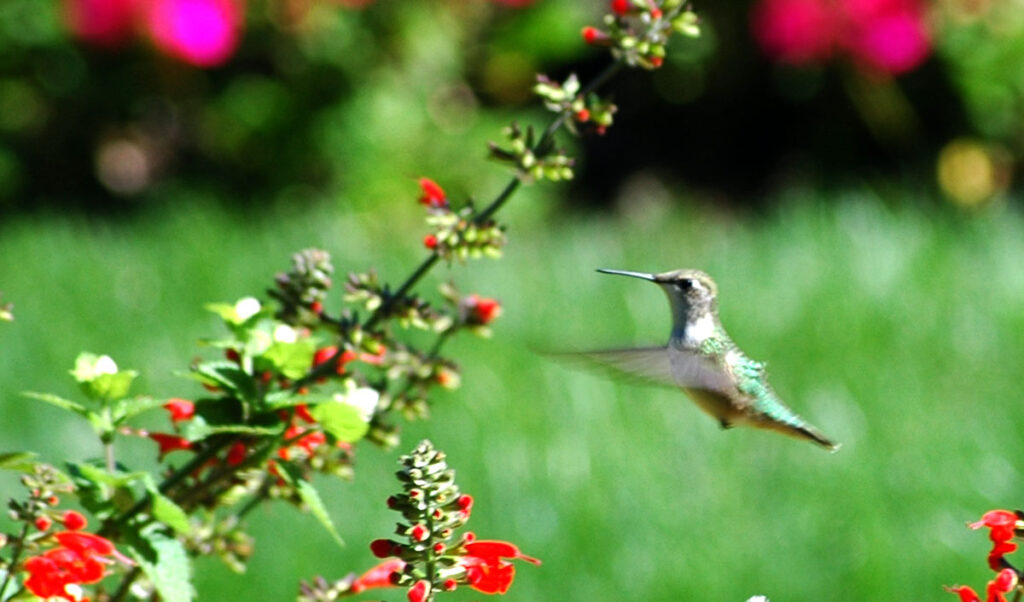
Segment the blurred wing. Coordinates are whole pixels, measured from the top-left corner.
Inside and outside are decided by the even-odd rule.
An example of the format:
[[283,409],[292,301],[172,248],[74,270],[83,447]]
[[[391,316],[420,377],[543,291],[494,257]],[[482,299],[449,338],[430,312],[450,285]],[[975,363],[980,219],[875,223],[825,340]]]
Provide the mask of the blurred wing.
[[672,371],[667,348],[661,347],[615,349],[562,353],[549,353],[545,355],[576,367],[582,367],[631,382],[677,387]]
[[713,391],[732,398],[739,393],[735,384],[727,372],[723,369],[715,358],[685,350],[673,349],[669,357],[671,366],[674,370],[675,382],[683,388]]

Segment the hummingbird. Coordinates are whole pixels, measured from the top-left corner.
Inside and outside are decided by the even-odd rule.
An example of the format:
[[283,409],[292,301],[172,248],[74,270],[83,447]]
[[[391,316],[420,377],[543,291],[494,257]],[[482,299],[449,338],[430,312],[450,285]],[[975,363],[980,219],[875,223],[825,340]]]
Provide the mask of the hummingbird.
[[769,385],[764,364],[749,358],[731,339],[721,324],[717,306],[717,286],[710,276],[700,270],[682,269],[655,274],[601,268],[597,272],[639,278],[657,284],[667,295],[672,313],[672,330],[667,344],[663,346],[590,351],[579,354],[591,361],[628,376],[681,388],[701,409],[719,421],[722,427],[747,426],[775,431],[800,439],[811,441],[833,452],[840,447],[789,408]]

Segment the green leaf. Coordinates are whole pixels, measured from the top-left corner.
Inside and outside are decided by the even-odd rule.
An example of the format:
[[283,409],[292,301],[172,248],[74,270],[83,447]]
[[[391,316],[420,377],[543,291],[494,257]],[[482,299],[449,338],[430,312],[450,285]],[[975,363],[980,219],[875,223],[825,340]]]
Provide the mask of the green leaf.
[[213,425],[208,423],[199,416],[185,424],[182,430],[182,436],[191,441],[198,441],[215,434],[229,433],[259,436],[277,436],[283,432],[283,426],[264,427],[236,424]]
[[337,531],[315,487],[303,478],[299,469],[292,464],[283,462],[278,465],[284,468],[281,474],[283,479],[295,488],[303,502],[314,516],[337,543],[341,546],[345,545]]
[[196,366],[192,375],[203,383],[219,387],[225,391],[234,394],[243,400],[254,401],[256,390],[251,376],[234,363],[226,361],[203,362]]
[[336,401],[331,401],[319,404],[311,408],[310,412],[327,432],[340,441],[351,443],[358,441],[366,435],[369,429],[369,425],[364,418],[359,409],[351,405]]
[[261,356],[269,361],[288,379],[297,380],[306,375],[312,365],[312,360],[316,350],[315,342],[309,338],[290,343],[280,342],[274,342]]
[[31,473],[36,465],[34,459],[38,455],[32,452],[8,452],[6,453],[0,453],[0,469],[20,472]]
[[129,553],[142,569],[154,586],[163,602],[190,602],[193,598],[193,589],[191,583],[191,565],[183,545],[175,538],[166,534],[159,525],[151,524],[126,538]]
[[170,527],[178,534],[186,534],[190,532],[191,527],[187,513],[170,499],[159,492],[156,487],[153,487],[148,490],[152,498],[152,504],[151,511],[154,518]]
[[145,396],[141,397],[122,399],[115,403],[112,409],[115,425],[119,425],[124,421],[143,412],[162,406],[166,400]]
[[81,416],[88,418],[92,412],[84,406],[76,402],[52,394],[26,391],[21,394],[27,397],[45,402],[55,406],[78,414]]
[[206,309],[219,315],[228,325],[235,326],[243,324],[252,318],[260,314],[263,309],[258,300],[252,297],[244,297],[234,304],[222,303],[213,303],[205,305]]

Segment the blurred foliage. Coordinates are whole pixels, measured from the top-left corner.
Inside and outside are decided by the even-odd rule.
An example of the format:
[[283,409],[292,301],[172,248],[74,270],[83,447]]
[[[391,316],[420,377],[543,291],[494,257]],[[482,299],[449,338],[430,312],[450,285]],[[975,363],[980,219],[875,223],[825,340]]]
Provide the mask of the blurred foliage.
[[[240,46],[225,64],[201,68],[162,53],[154,38],[142,36],[117,46],[91,44],[70,34],[65,8],[78,0],[6,0],[0,4],[0,211],[72,206],[118,209],[156,200],[175,203],[181,194],[249,205],[327,199],[366,208],[399,196],[410,179],[425,175],[459,183],[458,196],[498,182],[501,175],[479,168],[485,142],[494,138],[512,114],[525,121],[536,105],[529,92],[537,71],[561,80],[573,70],[588,77],[600,54],[580,43],[579,30],[607,9],[605,2],[487,0],[400,2],[337,0],[254,0],[247,3]],[[683,186],[746,205],[767,198],[764,192],[791,185],[825,186],[876,177],[910,179],[934,186],[936,169],[974,183],[964,191],[939,177],[940,188],[965,205],[988,200],[1008,189],[1024,151],[1021,115],[1024,97],[1017,57],[1024,40],[1024,20],[1017,0],[946,0],[925,6],[931,53],[925,63],[897,76],[864,73],[854,62],[833,57],[799,65],[777,61],[754,43],[753,2],[697,3],[705,36],[673,46],[655,77],[629,73],[612,86],[628,128],[610,128],[606,138],[589,141],[572,197],[586,203],[614,201],[637,178],[654,177],[672,187]],[[864,5],[887,6],[904,0],[887,0]],[[941,155],[951,141],[966,142]],[[774,0],[800,4],[816,0]]]

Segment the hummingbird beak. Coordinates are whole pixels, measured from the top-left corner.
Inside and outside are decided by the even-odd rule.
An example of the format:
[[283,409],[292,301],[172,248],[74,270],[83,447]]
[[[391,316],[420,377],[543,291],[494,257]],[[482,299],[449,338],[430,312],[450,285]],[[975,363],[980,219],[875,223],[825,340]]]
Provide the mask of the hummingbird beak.
[[656,276],[652,274],[639,272],[619,270],[600,268],[596,270],[601,273],[634,277],[654,282],[658,282]]

